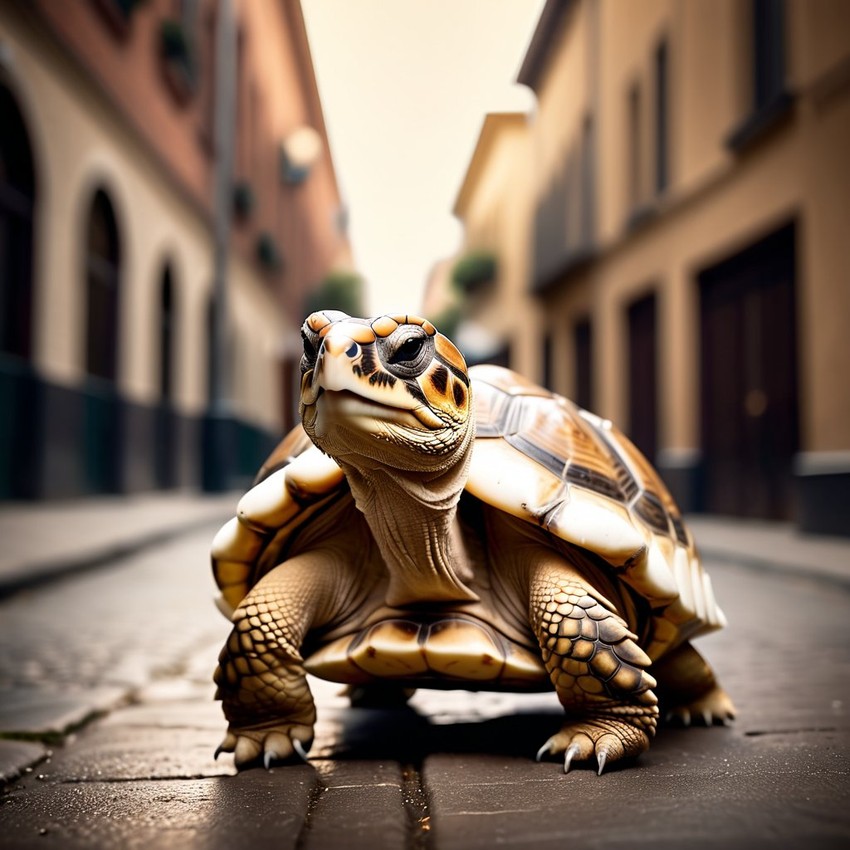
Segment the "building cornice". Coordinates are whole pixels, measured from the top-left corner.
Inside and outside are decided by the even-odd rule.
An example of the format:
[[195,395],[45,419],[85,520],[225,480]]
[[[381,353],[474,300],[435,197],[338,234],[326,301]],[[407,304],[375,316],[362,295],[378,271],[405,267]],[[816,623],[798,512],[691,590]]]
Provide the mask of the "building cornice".
[[485,117],[477,142],[452,209],[453,215],[461,219],[464,215],[470,200],[476,189],[491,153],[496,140],[507,128],[526,128],[528,119],[526,113],[520,112],[506,112],[504,113],[488,113]]
[[553,44],[562,24],[568,13],[576,4],[577,0],[547,0],[540,17],[517,77],[517,82],[527,86],[536,92],[541,78],[548,62]]

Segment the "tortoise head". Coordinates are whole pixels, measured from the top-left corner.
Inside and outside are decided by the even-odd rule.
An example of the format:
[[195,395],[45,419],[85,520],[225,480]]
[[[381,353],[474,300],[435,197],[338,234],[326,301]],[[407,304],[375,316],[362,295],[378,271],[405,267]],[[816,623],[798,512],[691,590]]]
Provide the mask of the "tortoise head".
[[411,315],[386,315],[369,319],[354,318],[336,310],[311,313],[302,326],[303,344],[300,410],[303,426],[314,443],[331,457],[361,466],[356,457],[402,470],[431,471],[446,469],[466,450],[473,432],[469,380],[465,361],[456,347],[427,320]]

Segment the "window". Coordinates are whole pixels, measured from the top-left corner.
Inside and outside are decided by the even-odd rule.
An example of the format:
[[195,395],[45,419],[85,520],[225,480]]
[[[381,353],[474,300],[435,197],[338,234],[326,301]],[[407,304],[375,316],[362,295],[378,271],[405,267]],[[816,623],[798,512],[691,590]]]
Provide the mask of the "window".
[[592,327],[590,318],[586,317],[577,321],[573,327],[574,353],[574,402],[586,410],[593,410],[592,375],[593,371],[592,358]]
[[554,390],[554,342],[552,333],[545,333],[543,340],[543,349],[542,353],[543,369],[543,385],[550,390]]
[[661,41],[656,50],[654,62],[655,82],[655,188],[656,194],[662,194],[668,188],[669,174],[669,167],[668,158],[669,154],[668,75],[668,48],[666,39]]
[[112,382],[116,380],[118,340],[120,271],[120,250],[118,230],[112,205],[106,193],[99,189],[94,196],[88,220],[85,273],[86,277],[87,316],[86,337],[86,369],[89,374]]
[[166,403],[173,399],[174,383],[174,339],[175,329],[174,288],[170,265],[166,265],[162,277],[160,292],[159,332],[160,365],[159,386],[161,400]]
[[748,115],[731,133],[726,143],[733,151],[742,151],[767,136],[775,129],[781,126],[789,115],[793,99],[785,86],[785,5],[783,0],[751,0],[750,49],[751,73],[751,94]]
[[753,103],[754,111],[759,111],[771,105],[783,95],[785,87],[784,0],[753,0]]
[[654,462],[657,451],[657,321],[656,298],[653,293],[631,304],[628,309],[628,351],[629,437],[650,461]]
[[206,356],[207,376],[207,401],[211,405],[218,401],[217,395],[218,387],[217,383],[218,379],[217,374],[220,359],[217,348],[216,309],[216,300],[214,294],[211,294],[207,302],[206,315]]
[[31,354],[33,213],[35,193],[34,168],[28,134],[14,98],[7,88],[0,86],[0,215],[0,351],[26,358]]

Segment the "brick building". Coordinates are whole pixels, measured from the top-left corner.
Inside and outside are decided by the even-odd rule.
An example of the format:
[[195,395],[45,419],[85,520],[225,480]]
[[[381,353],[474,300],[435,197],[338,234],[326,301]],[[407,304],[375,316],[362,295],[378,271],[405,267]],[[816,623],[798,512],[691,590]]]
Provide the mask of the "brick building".
[[328,272],[351,261],[300,5],[293,0],[73,0],[4,0],[0,5],[0,498],[44,498],[196,485],[201,482],[203,434],[211,398],[216,230],[215,179],[218,157],[215,118],[220,99],[216,79],[220,16],[232,8],[235,105],[230,223],[226,257],[227,305],[224,399],[235,480],[250,473],[271,442],[292,422],[297,340],[305,296]]

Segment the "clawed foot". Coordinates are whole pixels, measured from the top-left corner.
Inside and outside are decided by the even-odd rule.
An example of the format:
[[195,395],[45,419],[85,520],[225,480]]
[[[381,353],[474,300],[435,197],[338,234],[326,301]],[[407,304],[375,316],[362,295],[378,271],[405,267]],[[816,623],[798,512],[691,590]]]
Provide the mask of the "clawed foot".
[[715,686],[701,697],[688,703],[671,707],[665,714],[665,722],[686,726],[693,724],[702,724],[706,726],[717,725],[728,725],[735,717],[736,712],[732,700],[722,688]]
[[297,761],[307,762],[307,752],[312,744],[313,732],[311,726],[288,724],[272,725],[268,724],[254,727],[230,728],[215,753],[216,760],[222,752],[233,752],[236,769],[241,770],[262,763],[267,770],[275,763],[283,763]]
[[545,756],[564,754],[564,772],[568,774],[574,761],[585,761],[595,756],[598,768],[597,772],[600,776],[607,765],[623,758],[636,756],[648,749],[649,743],[649,735],[637,727],[625,722],[614,720],[604,720],[567,724],[544,744],[537,753],[536,760],[541,761]]

